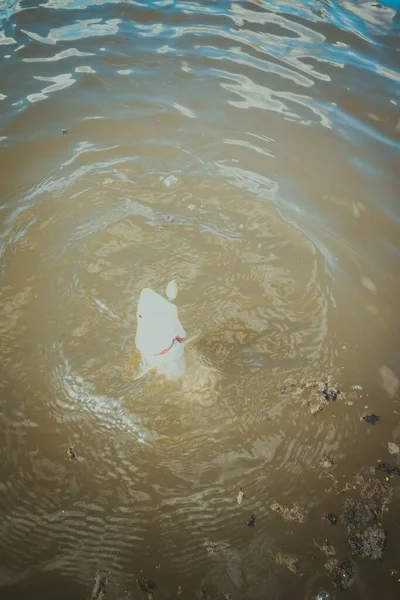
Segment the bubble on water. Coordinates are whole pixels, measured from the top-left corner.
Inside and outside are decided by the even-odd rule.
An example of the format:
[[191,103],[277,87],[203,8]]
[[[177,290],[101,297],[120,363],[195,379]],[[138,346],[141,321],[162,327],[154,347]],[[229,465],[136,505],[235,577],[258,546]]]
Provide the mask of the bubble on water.
[[320,591],[315,598],[315,600],[330,600],[331,597],[329,593],[323,590],[324,591]]
[[168,299],[168,300],[172,301],[176,299],[178,291],[178,287],[176,282],[175,280],[171,280],[168,284],[166,290],[166,295]]

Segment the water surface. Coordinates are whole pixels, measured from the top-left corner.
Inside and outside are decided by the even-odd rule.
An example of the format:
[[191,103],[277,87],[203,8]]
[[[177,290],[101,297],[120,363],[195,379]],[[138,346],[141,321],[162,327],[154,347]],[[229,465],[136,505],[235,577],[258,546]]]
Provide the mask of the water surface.
[[[344,525],[332,526],[321,518],[327,510],[340,514],[344,496],[335,494],[356,473],[382,461],[397,464],[386,443],[399,441],[399,212],[400,88],[398,3],[345,0],[260,1],[125,1],[51,0],[44,2],[1,0],[0,61],[0,137],[1,141],[0,286],[1,381],[0,394],[0,591],[2,600],[89,598],[97,572],[108,576],[108,598],[123,599],[143,597],[135,582],[142,575],[157,583],[156,598],[311,599],[322,589],[340,599],[324,566],[326,559],[316,546],[328,538],[341,558],[350,556]],[[180,386],[150,376],[133,383],[135,312],[140,290],[147,285],[162,293],[171,277],[177,277],[179,315],[189,336],[201,331],[203,337],[188,350],[189,370]],[[381,561],[352,557],[357,571],[350,598],[366,600],[397,597],[400,552],[399,482],[390,478],[396,495],[382,521],[388,532],[388,546]],[[322,380],[327,376],[347,394],[314,417],[302,403],[303,394],[281,390],[288,378]],[[270,508],[274,501],[288,506],[295,501],[308,512],[305,523],[286,522]],[[274,561],[277,552],[298,556],[302,576],[297,576]],[[317,461],[328,454],[335,458],[335,467],[326,474]],[[372,427],[360,419],[369,411],[382,419]],[[67,447],[74,446],[78,459],[68,460]],[[241,485],[245,495],[241,506],[235,501]],[[245,526],[251,512],[256,516],[255,527]]]

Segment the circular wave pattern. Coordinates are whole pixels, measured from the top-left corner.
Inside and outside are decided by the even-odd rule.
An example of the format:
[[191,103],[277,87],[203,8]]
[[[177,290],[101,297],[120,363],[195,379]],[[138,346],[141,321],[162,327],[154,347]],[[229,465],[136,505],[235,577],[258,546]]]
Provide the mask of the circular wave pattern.
[[[55,585],[63,598],[88,596],[97,572],[106,575],[113,598],[135,598],[137,576],[156,581],[158,596],[260,598],[314,597],[320,586],[328,586],[321,559],[314,561],[314,538],[322,535],[320,515],[339,507],[326,491],[360,466],[360,448],[372,458],[381,451],[381,438],[366,436],[360,418],[365,406],[389,417],[397,391],[396,360],[398,235],[399,72],[398,59],[399,10],[395,2],[305,0],[300,3],[256,1],[223,2],[50,0],[42,2],[0,2],[2,204],[0,215],[1,284],[0,289],[1,388],[0,583],[5,597],[25,598],[27,589],[53,599]],[[136,301],[144,285],[162,291],[172,276],[178,280],[180,317],[190,335],[202,334],[187,350],[188,373],[181,386],[150,376],[132,383],[123,365],[133,363]],[[330,404],[315,417],[309,413],[307,382],[324,382],[327,376],[346,393],[345,399]],[[296,500],[307,514],[308,525],[285,523],[271,508],[274,502],[290,506]],[[289,578],[275,562],[276,552],[302,555],[303,579]],[[377,586],[364,584],[377,573],[360,565],[356,593],[369,600]],[[335,455],[336,471],[326,472],[318,463],[325,455]],[[381,373],[390,373],[383,383],[388,401],[382,404]],[[68,447],[75,448],[76,459],[67,457]],[[236,502],[240,487],[244,492],[243,503]],[[384,441],[392,433],[382,424]],[[256,526],[246,526],[252,512]]]

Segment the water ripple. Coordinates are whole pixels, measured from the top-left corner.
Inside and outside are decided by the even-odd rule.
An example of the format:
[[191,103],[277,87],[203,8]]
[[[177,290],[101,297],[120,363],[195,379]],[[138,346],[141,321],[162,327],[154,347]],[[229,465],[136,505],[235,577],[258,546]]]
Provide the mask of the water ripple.
[[[261,598],[316,597],[318,583],[327,587],[322,561],[311,562],[315,540],[330,535],[340,544],[340,533],[325,530],[323,512],[340,510],[338,498],[326,490],[383,455],[393,427],[395,405],[381,372],[395,373],[398,321],[397,282],[399,225],[398,192],[399,119],[398,10],[396,2],[292,0],[240,2],[53,0],[0,3],[1,138],[2,180],[0,243],[1,258],[0,301],[1,378],[0,583],[14,598],[46,594],[61,582],[68,597],[89,596],[97,571],[109,576],[110,597],[131,598],[139,576],[155,580],[159,597],[198,597],[203,586],[210,597]],[[197,340],[186,347],[187,375],[183,382],[166,382],[154,372],[134,382],[140,358],[135,351],[136,305],[141,289],[147,285],[162,293],[172,277],[179,283],[177,306],[186,331]],[[314,417],[300,391],[281,392],[287,379],[323,380],[327,375],[348,394]],[[273,558],[277,551],[301,555],[303,578],[285,577]],[[286,523],[271,508],[273,501],[287,506],[296,500],[307,512],[307,524]],[[376,590],[367,577],[376,572],[360,564],[356,589]],[[360,418],[367,408],[382,416],[379,428],[367,428]],[[329,454],[336,459],[332,472],[321,468],[319,460]],[[396,562],[394,537],[387,555]],[[68,447],[75,449],[76,459],[69,460]],[[255,528],[245,525],[254,512]]]

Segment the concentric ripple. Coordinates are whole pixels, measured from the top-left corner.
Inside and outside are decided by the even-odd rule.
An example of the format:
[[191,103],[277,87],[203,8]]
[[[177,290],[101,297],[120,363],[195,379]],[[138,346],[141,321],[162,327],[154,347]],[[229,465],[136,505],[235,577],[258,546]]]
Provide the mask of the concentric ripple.
[[[386,459],[386,444],[398,436],[398,288],[399,240],[398,171],[400,144],[399,4],[394,0],[221,1],[0,0],[0,140],[1,144],[0,275],[1,404],[0,409],[0,597],[6,599],[88,598],[97,573],[107,575],[110,598],[136,598],[138,576],[154,581],[158,598],[314,598],[322,587],[334,593],[315,545],[328,537],[340,548],[344,535],[321,520],[323,512],[341,510],[337,492],[358,469]],[[145,285],[163,293],[172,276],[178,281],[178,313],[193,343],[187,345],[187,375],[181,383],[166,382],[152,373],[134,382],[138,359],[134,346],[136,302]],[[398,583],[386,575],[398,562],[399,535],[393,530],[385,566],[358,562],[354,599],[395,598]],[[320,384],[328,381],[342,393],[315,416],[312,409]],[[295,501],[306,511],[307,523],[287,522],[271,509],[275,502],[290,507]],[[274,560],[277,552],[301,557],[302,578],[297,578]],[[382,417],[379,426],[367,428],[361,417],[368,410]],[[329,455],[336,460],[331,472],[321,466],[320,459]],[[254,513],[255,527],[246,525]]]

